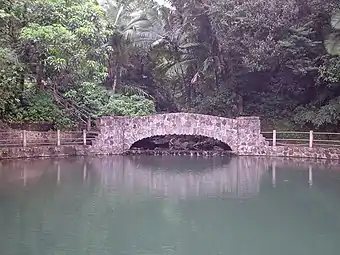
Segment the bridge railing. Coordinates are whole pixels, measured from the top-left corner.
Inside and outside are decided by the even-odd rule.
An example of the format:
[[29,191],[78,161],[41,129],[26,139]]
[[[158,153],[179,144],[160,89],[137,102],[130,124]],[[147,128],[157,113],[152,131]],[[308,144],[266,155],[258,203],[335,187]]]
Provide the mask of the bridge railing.
[[[0,148],[9,147],[26,147],[49,146],[78,145],[91,145],[98,134],[97,132],[84,130],[82,131],[72,131],[62,132],[58,130],[54,131],[41,132],[20,130],[9,131],[0,131]],[[312,147],[340,147],[340,133],[320,132],[308,131],[310,132],[280,131],[275,130],[271,131],[265,131],[260,133],[264,136],[271,146],[297,146],[314,148]]]
[[285,131],[280,131],[275,130],[271,131],[265,131],[260,133],[264,136],[271,146],[275,147],[276,146],[297,146],[313,148],[314,147],[340,147],[340,133],[322,132],[317,132],[311,131],[307,132]]
[[85,130],[81,131],[72,131],[62,132],[59,130],[55,131],[39,132],[35,131],[17,130],[11,131],[0,131],[0,148],[13,147],[28,147],[51,146],[79,145],[91,145],[98,134],[97,132],[93,132]]

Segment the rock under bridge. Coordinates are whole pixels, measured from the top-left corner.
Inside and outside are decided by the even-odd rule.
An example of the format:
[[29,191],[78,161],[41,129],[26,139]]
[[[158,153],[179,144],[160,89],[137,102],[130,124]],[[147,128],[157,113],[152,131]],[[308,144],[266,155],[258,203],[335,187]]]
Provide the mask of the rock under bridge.
[[99,129],[99,134],[92,147],[95,153],[102,154],[122,154],[128,150],[136,142],[145,138],[156,136],[171,135],[199,135],[216,139],[228,145],[236,155],[259,155],[264,154],[265,147],[268,145],[264,138],[261,134],[260,121],[259,117],[240,117],[233,119],[207,115],[187,113],[169,113],[167,114],[158,114],[149,116],[137,117],[119,117],[117,116],[103,117],[99,119],[97,125]]

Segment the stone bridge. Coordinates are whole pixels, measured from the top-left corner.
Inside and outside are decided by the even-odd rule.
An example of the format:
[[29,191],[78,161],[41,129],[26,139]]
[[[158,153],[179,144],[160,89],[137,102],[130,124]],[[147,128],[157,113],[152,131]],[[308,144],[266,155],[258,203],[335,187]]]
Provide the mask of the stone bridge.
[[199,135],[216,139],[228,145],[236,155],[259,155],[264,154],[265,147],[268,145],[264,138],[260,132],[260,119],[257,117],[240,117],[233,119],[206,115],[186,113],[170,113],[168,114],[162,114],[140,117],[120,117],[116,116],[104,117],[99,119],[97,125],[99,129],[99,134],[92,147],[93,152],[99,154],[122,154],[129,149],[136,142],[145,138],[164,135]]

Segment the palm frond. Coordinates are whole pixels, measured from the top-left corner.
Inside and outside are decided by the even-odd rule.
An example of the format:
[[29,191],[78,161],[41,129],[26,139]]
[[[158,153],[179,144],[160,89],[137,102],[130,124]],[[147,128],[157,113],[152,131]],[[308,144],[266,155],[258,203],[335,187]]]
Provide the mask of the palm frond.
[[200,43],[186,43],[182,45],[179,45],[179,48],[182,49],[191,49],[200,47],[204,46]]
[[130,85],[122,85],[121,90],[122,93],[124,94],[131,95],[135,95],[142,96],[146,98],[148,98],[154,100],[154,99],[149,93],[142,89],[142,88]]
[[136,28],[137,29],[145,29],[151,27],[152,23],[147,19],[146,15],[142,14],[139,16],[134,18],[126,25],[126,29]]
[[131,29],[125,30],[123,34],[122,35],[124,40],[127,41],[132,41],[132,38],[136,37],[135,36],[136,30],[132,28]]
[[331,24],[334,29],[340,29],[340,10],[337,10],[333,15],[331,19]]
[[170,77],[174,77],[179,75],[186,74],[189,67],[197,63],[197,60],[195,59],[189,59],[183,61],[177,62],[167,68],[166,75],[166,76]]
[[149,43],[150,44],[149,46],[156,41],[162,38],[159,34],[155,33],[151,30],[144,29],[146,30],[141,30],[136,33],[134,39],[137,40],[141,40]]
[[334,33],[330,34],[327,40],[325,40],[325,46],[327,50],[328,53],[332,55],[339,55],[340,53],[340,33],[338,32],[339,33]]
[[107,16],[108,20],[112,22],[112,24],[115,24],[116,18],[117,16],[118,18],[118,13],[120,8],[118,6],[117,2],[112,0],[101,0],[97,2],[102,6],[102,7],[106,14],[106,18]]
[[155,40],[152,42],[151,47],[154,48],[162,47],[167,44],[168,40],[166,40],[166,39],[162,37],[162,38]]
[[203,73],[207,72],[210,68],[211,67],[213,66],[214,61],[213,57],[208,57],[208,59],[207,57],[203,63],[203,67],[202,69]]
[[117,26],[120,20],[120,18],[123,12],[124,8],[123,6],[120,6],[116,15],[114,23],[114,26]]
[[193,57],[193,54],[188,52],[183,52],[185,53],[181,53],[180,59],[181,61],[185,61],[189,60],[196,59],[194,55]]

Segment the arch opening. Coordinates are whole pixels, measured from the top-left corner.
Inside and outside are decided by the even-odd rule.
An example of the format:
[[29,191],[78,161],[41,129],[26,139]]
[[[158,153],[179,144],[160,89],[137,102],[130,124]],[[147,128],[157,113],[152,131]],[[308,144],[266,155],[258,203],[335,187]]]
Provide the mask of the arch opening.
[[160,136],[154,136],[145,138],[135,142],[131,145],[130,150],[153,150],[176,151],[232,151],[231,147],[227,144],[219,140],[212,138],[204,136],[198,135],[162,135]]

